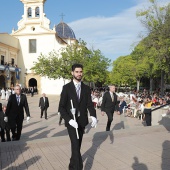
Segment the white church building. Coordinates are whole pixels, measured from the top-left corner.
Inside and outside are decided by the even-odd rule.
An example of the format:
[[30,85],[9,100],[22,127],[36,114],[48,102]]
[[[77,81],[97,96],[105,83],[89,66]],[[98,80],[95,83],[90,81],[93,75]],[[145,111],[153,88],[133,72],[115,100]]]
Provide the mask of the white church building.
[[64,83],[63,79],[52,80],[35,74],[31,69],[34,65],[41,53],[43,54],[47,54],[50,52],[55,50],[57,52],[62,48],[68,45],[77,42],[75,35],[73,31],[67,24],[62,21],[56,26],[52,30],[50,27],[50,20],[46,16],[44,12],[44,4],[46,0],[20,0],[24,6],[24,14],[22,15],[22,19],[18,22],[18,26],[17,31],[13,29],[11,34],[5,33],[0,33],[0,88],[13,86],[18,83],[23,87],[37,87],[40,93],[53,94],[60,94]]

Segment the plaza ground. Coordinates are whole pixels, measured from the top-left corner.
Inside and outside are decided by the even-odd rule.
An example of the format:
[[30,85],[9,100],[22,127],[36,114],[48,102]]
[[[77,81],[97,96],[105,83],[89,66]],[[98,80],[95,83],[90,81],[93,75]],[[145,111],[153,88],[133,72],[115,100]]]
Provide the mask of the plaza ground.
[[[115,114],[112,126],[112,130],[109,132],[105,132],[105,129],[107,118],[106,116],[101,116],[100,110],[97,110],[98,122],[97,128],[91,128],[89,124],[86,128],[83,140],[81,152],[84,164],[84,170],[132,170],[130,169],[139,170],[170,170],[170,127],[162,125],[151,127],[145,127],[140,120]],[[34,170],[67,170],[71,153],[70,150],[70,141],[64,123],[60,126],[58,125],[59,119],[59,114],[57,116],[59,96],[49,96],[50,106],[48,110],[48,120],[42,119],[40,117],[40,109],[38,106],[40,96],[36,96],[32,97],[28,96],[29,108],[30,106],[31,119],[28,124],[24,119],[24,123],[21,140],[20,141],[0,143],[0,169],[7,170],[27,170],[25,169]],[[0,101],[0,102],[5,103],[7,101]]]

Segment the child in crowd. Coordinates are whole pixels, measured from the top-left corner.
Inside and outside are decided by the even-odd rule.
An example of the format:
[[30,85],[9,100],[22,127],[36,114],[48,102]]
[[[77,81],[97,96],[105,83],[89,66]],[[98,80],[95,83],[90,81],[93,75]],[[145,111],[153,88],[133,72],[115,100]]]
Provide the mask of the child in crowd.
[[6,140],[5,139],[5,135],[6,133],[6,137],[7,141],[11,141],[10,134],[10,130],[9,126],[7,122],[7,119],[3,119],[7,116],[5,114],[6,110],[6,106],[2,106],[1,102],[0,104],[0,130],[1,138],[1,142],[5,142]]

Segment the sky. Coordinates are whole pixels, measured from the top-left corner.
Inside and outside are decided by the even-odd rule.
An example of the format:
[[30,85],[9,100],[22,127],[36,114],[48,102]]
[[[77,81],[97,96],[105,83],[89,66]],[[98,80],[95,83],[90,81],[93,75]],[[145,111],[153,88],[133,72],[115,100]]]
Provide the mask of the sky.
[[[122,56],[130,54],[134,47],[141,39],[141,35],[146,30],[142,26],[140,22],[136,17],[136,11],[140,9],[147,8],[148,4],[148,0],[85,0],[87,1],[79,0],[46,0],[45,4],[44,9],[46,16],[51,22],[51,29],[55,25],[60,23],[62,14],[64,15],[63,20],[66,23],[72,28],[75,34],[77,39],[81,38],[83,40],[87,43],[88,47],[96,50],[100,49],[103,55],[108,58],[112,61],[116,60],[120,56]],[[17,22],[22,18],[23,12],[23,3],[19,0],[0,0],[0,4],[1,8],[0,13],[0,32],[6,32],[10,34],[13,28],[17,29]],[[161,3],[168,2],[169,0],[160,0]]]

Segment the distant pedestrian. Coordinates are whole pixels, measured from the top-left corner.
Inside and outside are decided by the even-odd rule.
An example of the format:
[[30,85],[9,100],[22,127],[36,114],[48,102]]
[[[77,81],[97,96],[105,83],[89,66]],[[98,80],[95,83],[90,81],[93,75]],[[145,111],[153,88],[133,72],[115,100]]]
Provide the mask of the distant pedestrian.
[[27,99],[26,95],[22,94],[21,93],[21,89],[20,85],[16,85],[14,89],[15,90],[15,94],[10,95],[8,102],[6,111],[6,115],[8,119],[9,125],[11,129],[12,135],[13,140],[20,140],[20,139],[22,128],[24,117],[24,108],[27,116],[27,121],[31,120],[30,119],[30,114]]
[[[10,141],[11,141],[10,134],[10,128],[7,122],[8,121],[6,117],[6,106],[2,106],[1,102],[0,104],[0,130],[1,138],[1,142]],[[6,134],[6,139],[5,137]]]
[[106,131],[110,131],[110,127],[113,120],[113,116],[115,109],[115,108],[117,104],[117,95],[115,93],[115,87],[116,86],[113,85],[109,86],[109,92],[105,92],[104,96],[103,97],[101,108],[102,114],[103,117],[105,112],[106,113],[108,118],[106,129]]
[[47,110],[49,106],[49,102],[48,97],[47,98],[45,93],[43,93],[42,96],[39,101],[39,106],[41,110],[41,114],[40,118],[42,118],[43,114],[44,111],[45,113],[45,119],[47,119]]

